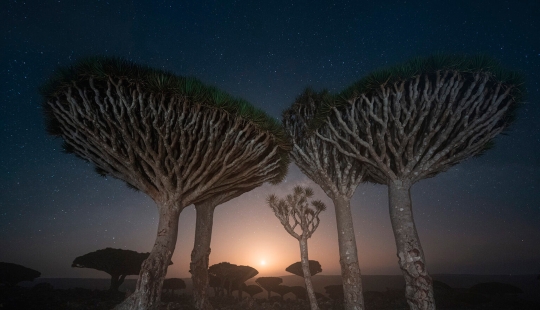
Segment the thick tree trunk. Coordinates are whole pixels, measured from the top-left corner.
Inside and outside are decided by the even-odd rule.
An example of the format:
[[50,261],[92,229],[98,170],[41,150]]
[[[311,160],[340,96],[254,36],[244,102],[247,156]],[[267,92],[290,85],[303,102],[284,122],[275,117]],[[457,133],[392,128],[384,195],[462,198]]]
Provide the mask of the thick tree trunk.
[[304,279],[308,296],[310,302],[311,310],[319,310],[311,279],[311,276],[309,267],[308,248],[307,239],[302,239],[302,237],[299,241],[300,246],[301,260],[302,268],[304,276]]
[[416,229],[413,217],[410,189],[411,185],[407,182],[399,180],[390,182],[389,187],[389,203],[391,222],[394,233],[397,250],[398,262],[404,276],[406,285],[406,298],[411,310],[435,310],[432,280],[427,271],[424,255]]
[[212,231],[213,223],[213,217],[215,206],[210,202],[205,202],[200,204],[196,204],[196,224],[194,248],[191,254],[191,258],[190,271],[192,275],[193,287],[193,292],[195,308],[201,310],[212,310],[213,308],[208,300],[207,292],[209,283],[208,269]]
[[357,249],[351,212],[350,207],[350,198],[335,196],[333,200],[335,207],[338,235],[338,239],[340,258],[341,272],[343,284],[345,303],[345,310],[364,310],[364,303],[362,289],[361,275],[358,260]]
[[112,274],[111,277],[111,279],[109,291],[113,292],[117,292],[120,285],[119,281],[120,275],[116,274]]
[[148,258],[143,262],[136,287],[135,292],[123,302],[113,309],[117,310],[148,310],[159,309],[160,301],[163,282],[176,244],[178,231],[178,222],[180,213],[182,208],[173,204],[165,204],[158,206],[159,214],[159,221],[156,241]]

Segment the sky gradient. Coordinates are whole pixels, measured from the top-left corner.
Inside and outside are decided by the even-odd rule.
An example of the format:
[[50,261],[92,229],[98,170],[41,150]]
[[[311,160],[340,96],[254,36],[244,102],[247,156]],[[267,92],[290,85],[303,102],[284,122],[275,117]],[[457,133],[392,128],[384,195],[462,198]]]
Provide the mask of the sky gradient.
[[[90,165],[75,157],[61,152],[61,141],[47,135],[44,126],[39,89],[56,67],[68,65],[85,56],[98,55],[121,56],[138,63],[171,71],[179,75],[194,76],[231,94],[243,98],[277,118],[307,86],[338,92],[375,69],[403,62],[415,56],[425,56],[438,52],[475,54],[484,53],[499,59],[504,67],[523,72],[527,94],[526,100],[509,132],[495,139],[496,145],[483,156],[469,160],[436,177],[414,184],[412,191],[414,216],[430,273],[481,274],[540,274],[540,94],[538,81],[540,77],[540,1],[453,1],[451,6],[444,1],[392,1],[358,5],[357,1],[241,1],[77,1],[7,1],[0,13],[0,246],[0,261],[20,264],[40,271],[43,277],[107,277],[103,272],[69,267],[75,257],[107,247],[149,252],[155,239],[158,213],[153,201],[144,194],[131,191],[122,181],[99,177]],[[340,274],[336,226],[333,204],[317,186],[292,165],[286,180],[277,186],[265,185],[217,207],[215,215],[210,264],[226,261],[256,268],[261,276],[284,275],[286,266],[300,260],[298,242],[286,232],[265,202],[266,196],[273,193],[283,197],[297,184],[313,186],[316,194],[329,207],[321,217],[321,224],[309,242],[309,256],[322,264],[323,274]],[[362,274],[400,274],[389,217],[386,185],[360,184],[351,202]],[[166,277],[189,277],[189,263],[195,228],[195,209],[191,206],[182,211],[177,245]]]

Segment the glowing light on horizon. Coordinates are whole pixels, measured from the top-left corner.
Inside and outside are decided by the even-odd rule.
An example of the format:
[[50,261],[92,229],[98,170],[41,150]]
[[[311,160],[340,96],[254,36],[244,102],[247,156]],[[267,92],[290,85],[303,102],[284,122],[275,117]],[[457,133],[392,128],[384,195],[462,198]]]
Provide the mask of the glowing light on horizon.
[[260,263],[262,265],[266,265],[266,261],[265,260],[261,260]]

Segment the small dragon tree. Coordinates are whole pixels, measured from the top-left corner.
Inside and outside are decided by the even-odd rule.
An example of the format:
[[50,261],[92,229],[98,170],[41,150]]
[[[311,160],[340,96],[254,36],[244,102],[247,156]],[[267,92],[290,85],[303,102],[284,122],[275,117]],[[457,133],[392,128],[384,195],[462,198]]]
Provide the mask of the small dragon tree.
[[253,296],[259,293],[263,292],[263,290],[260,286],[254,285],[246,285],[244,282],[242,285],[242,290],[250,295],[251,298],[253,298]]
[[[299,241],[303,275],[311,307],[312,310],[318,309],[317,301],[315,295],[311,279],[309,259],[308,258],[308,246],[307,241],[315,231],[320,223],[319,214],[327,208],[320,200],[311,201],[312,209],[309,204],[308,199],[313,196],[313,190],[308,187],[295,186],[293,190],[293,195],[289,194],[285,199],[279,199],[274,195],[270,195],[266,200],[283,226],[288,233]],[[294,231],[298,226],[299,232]]]
[[150,253],[140,253],[129,250],[107,248],[91,252],[75,258],[72,264],[72,267],[83,268],[89,268],[94,269],[108,273],[111,277],[111,282],[109,290],[114,291],[118,291],[119,286],[124,282],[126,275],[138,275],[140,272],[142,263],[147,259]]
[[278,294],[280,295],[282,302],[284,299],[284,295],[285,295],[291,292],[291,288],[289,286],[283,285],[277,285],[277,286],[273,288],[273,291]]
[[248,190],[262,178],[277,182],[285,176],[288,163],[288,142],[279,124],[263,112],[254,108],[248,103],[204,84],[195,79],[179,77],[170,73],[134,64],[120,59],[98,57],[83,61],[67,69],[62,70],[43,87],[44,107],[48,132],[63,139],[65,150],[94,164],[98,173],[124,180],[129,186],[147,193],[156,203],[160,214],[155,244],[147,260],[143,263],[135,291],[117,309],[155,309],[159,304],[162,285],[177,239],[179,215],[184,208],[195,203],[205,201],[228,191]]
[[[223,292],[228,285],[228,282],[231,276],[232,277],[236,270],[237,265],[226,262],[220,262],[209,267],[208,272],[209,276],[217,278],[219,283],[216,287],[218,287],[220,292]],[[231,291],[227,291],[228,295]]]
[[[288,272],[301,277],[304,277],[302,262],[301,261],[292,264],[284,270]],[[321,272],[322,272],[322,268],[319,262],[315,260],[309,260],[309,267],[310,275],[313,276]]]
[[435,176],[466,159],[481,154],[491,146],[493,138],[506,129],[513,119],[522,97],[522,80],[518,74],[500,69],[498,62],[486,57],[439,56],[417,59],[398,67],[373,73],[345,90],[325,107],[321,108],[314,123],[314,129],[322,123],[331,130],[315,132],[320,139],[332,144],[344,155],[355,158],[367,166],[375,182],[388,185],[390,215],[396,243],[399,262],[406,284],[406,298],[411,309],[435,309],[432,280],[427,271],[425,259],[413,218],[410,189],[413,184],[423,179]]
[[242,300],[243,287],[244,287],[246,281],[256,276],[259,272],[254,268],[250,266],[245,266],[241,265],[233,268],[233,273],[229,277],[229,291],[231,291],[233,287],[237,288],[239,292],[238,295],[239,300]]
[[271,296],[271,292],[279,285],[283,282],[283,279],[279,277],[260,277],[255,281],[257,285],[258,285],[264,289],[268,292],[268,300],[270,300]]
[[[359,165],[356,159],[343,155],[333,144],[322,139],[317,135],[313,134],[312,125],[318,108],[332,97],[326,92],[315,93],[310,89],[306,89],[302,95],[297,98],[291,108],[283,112],[283,117],[282,121],[286,130],[291,137],[293,145],[291,157],[304,174],[321,187],[326,194],[333,202],[335,208],[342,280],[344,284],[345,293],[345,310],[364,310],[364,302],[362,292],[361,274],[358,259],[357,248],[351,211],[350,201],[358,185],[367,177],[364,165]],[[327,136],[328,127],[318,126],[315,131]]]

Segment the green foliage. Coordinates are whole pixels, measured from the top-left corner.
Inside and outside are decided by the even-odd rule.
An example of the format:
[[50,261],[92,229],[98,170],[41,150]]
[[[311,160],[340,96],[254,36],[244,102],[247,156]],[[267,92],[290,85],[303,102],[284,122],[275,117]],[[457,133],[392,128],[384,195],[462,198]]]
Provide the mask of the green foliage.
[[309,126],[311,130],[315,130],[321,126],[333,107],[338,107],[357,97],[361,94],[368,96],[379,90],[381,87],[414,78],[420,75],[425,75],[434,76],[434,73],[444,71],[456,71],[463,75],[471,75],[475,73],[482,72],[488,74],[490,82],[495,83],[500,83],[507,87],[512,87],[511,95],[515,103],[507,114],[506,122],[509,124],[514,120],[517,109],[521,104],[525,96],[525,92],[523,75],[516,71],[511,71],[502,67],[499,61],[486,55],[459,55],[439,53],[428,57],[416,57],[404,63],[387,68],[380,69],[373,72],[349,86],[339,93],[331,96],[325,94],[324,99],[319,99],[318,108],[315,117]]
[[[83,59],[70,66],[58,68],[49,80],[42,86],[40,90],[45,100],[43,104],[47,130],[50,135],[61,136],[60,126],[53,116],[49,106],[45,102],[61,95],[74,84],[88,86],[91,80],[96,84],[105,84],[111,81],[116,82],[122,78],[123,83],[120,87],[136,87],[143,92],[166,97],[180,97],[188,100],[194,105],[199,105],[210,108],[222,110],[227,113],[240,117],[253,124],[261,131],[266,131],[272,134],[280,148],[280,155],[282,159],[281,174],[271,182],[277,185],[286,175],[289,162],[288,153],[291,147],[288,138],[279,121],[271,117],[261,110],[256,108],[244,99],[236,98],[212,86],[206,85],[194,77],[181,77],[167,71],[151,68],[147,66],[136,64],[123,58],[113,57],[96,56]],[[68,145],[66,152],[73,152]]]
[[32,281],[36,278],[40,277],[41,273],[37,271],[30,268],[24,267],[24,266],[12,263],[0,262],[0,284],[6,284],[4,285],[14,286],[23,281]]

